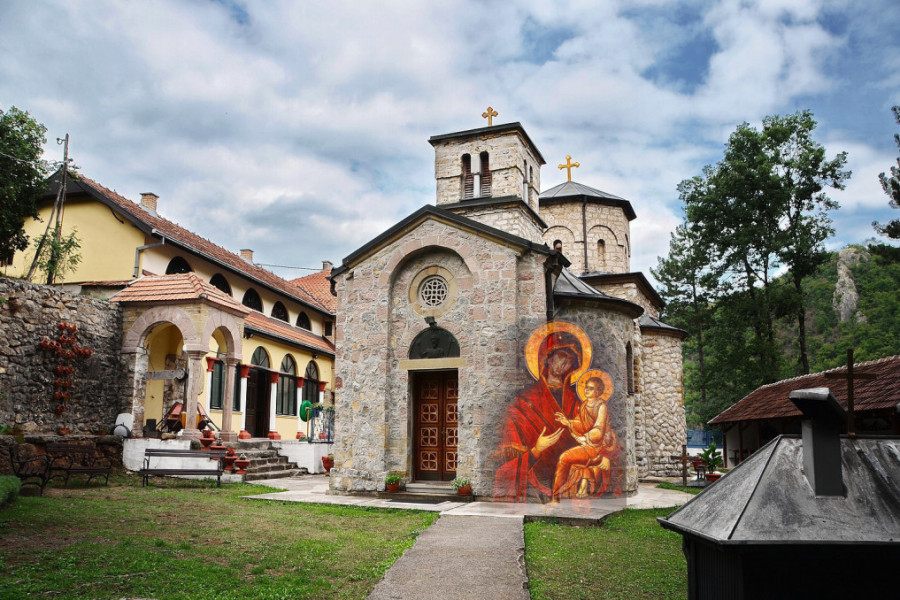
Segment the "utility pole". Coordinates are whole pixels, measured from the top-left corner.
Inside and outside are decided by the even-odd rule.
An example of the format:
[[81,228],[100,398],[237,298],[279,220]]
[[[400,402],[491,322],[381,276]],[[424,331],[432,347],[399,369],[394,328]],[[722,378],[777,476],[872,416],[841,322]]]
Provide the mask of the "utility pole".
[[65,134],[65,138],[57,138],[57,143],[64,146],[64,160],[62,164],[62,175],[61,184],[51,212],[48,218],[47,225],[38,245],[35,250],[35,254],[26,277],[28,281],[32,280],[44,248],[44,244],[48,243],[48,236],[51,224],[55,224],[54,242],[51,246],[51,255],[48,265],[47,284],[52,284],[55,277],[56,264],[58,260],[57,254],[61,238],[62,215],[66,194],[68,166],[70,162],[68,154],[69,134]]

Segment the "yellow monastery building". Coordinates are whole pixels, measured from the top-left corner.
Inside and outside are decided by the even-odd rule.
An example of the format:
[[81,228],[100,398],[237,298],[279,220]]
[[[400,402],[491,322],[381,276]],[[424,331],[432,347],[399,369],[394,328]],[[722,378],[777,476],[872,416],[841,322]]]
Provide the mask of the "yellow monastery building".
[[[79,174],[66,176],[63,235],[77,230],[82,262],[56,283],[76,293],[106,298],[123,306],[123,349],[132,379],[134,435],[149,434],[166,419],[175,403],[181,403],[186,415],[197,414],[199,404],[227,441],[248,437],[291,440],[311,434],[331,436],[328,407],[333,406],[335,307],[326,278],[332,267],[326,262],[321,272],[289,282],[254,264],[252,250],[235,254],[160,216],[156,194],[145,193],[137,204]],[[44,233],[61,184],[61,172],[56,173],[39,208],[40,221],[28,221],[24,228],[32,240]],[[1,267],[6,276],[23,277],[29,268],[33,251],[16,254],[11,264]],[[308,421],[300,415],[317,414],[319,430],[310,433]],[[198,437],[196,423],[186,423],[182,436]],[[306,412],[304,402],[314,409]]]

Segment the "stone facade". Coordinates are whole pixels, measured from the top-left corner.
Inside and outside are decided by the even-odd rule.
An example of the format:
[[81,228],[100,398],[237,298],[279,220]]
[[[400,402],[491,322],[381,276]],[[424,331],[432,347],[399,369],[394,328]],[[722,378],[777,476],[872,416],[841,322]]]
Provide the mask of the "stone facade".
[[618,282],[616,283],[604,283],[596,287],[602,292],[615,297],[625,299],[635,303],[642,307],[647,315],[657,318],[659,317],[659,307],[649,298],[643,293],[636,282]]
[[[524,198],[532,209],[537,211],[540,188],[540,168],[542,161],[518,128],[498,128],[495,133],[487,129],[477,130],[477,135],[455,137],[451,139],[432,140],[435,150],[435,176],[437,184],[437,206],[464,201],[462,181],[462,156],[469,153],[474,165],[481,152],[488,152],[491,177],[491,197],[512,197]],[[474,197],[480,197],[480,193],[476,191]]]
[[[498,428],[505,406],[525,381],[520,362],[528,334],[543,320],[546,306],[542,257],[433,220],[425,220],[403,237],[384,247],[337,279],[338,319],[336,403],[339,416],[336,420],[335,466],[331,473],[331,488],[340,491],[372,491],[383,487],[383,476],[391,470],[410,476],[412,468],[411,409],[411,381],[417,371],[457,365],[459,381],[459,475],[471,478],[476,495],[491,495],[494,466],[490,459],[497,446]],[[410,285],[421,271],[438,266],[452,274],[457,293],[446,301],[447,308],[436,320],[438,325],[453,334],[463,351],[459,359],[408,360],[408,349],[414,338],[427,327],[420,307],[410,300]]]
[[[548,226],[543,235],[544,242],[551,246],[556,239],[563,241],[563,254],[571,261],[570,271],[576,274],[588,272],[625,273],[630,270],[630,223],[621,207],[590,201],[583,205],[579,200],[570,202],[546,202],[541,206],[540,215]],[[585,264],[585,244],[587,244],[587,264]],[[585,243],[585,220],[587,239]],[[585,217],[581,217],[583,208]]]
[[680,337],[649,330],[642,332],[640,370],[641,388],[636,405],[636,417],[640,422],[639,432],[636,436],[637,466],[641,476],[669,476],[681,474],[681,462],[671,457],[680,455],[686,438],[683,393],[682,345]]
[[533,216],[518,199],[514,199],[506,206],[489,206],[485,205],[475,206],[457,205],[449,209],[453,212],[462,215],[489,226],[514,235],[533,241],[540,242],[542,238],[542,230]]
[[[121,310],[108,302],[68,294],[57,288],[15,280],[0,278],[0,423],[15,425],[27,434],[52,434],[65,427],[74,435],[108,433],[114,424],[117,414],[130,411],[129,389],[121,373],[127,369],[120,355],[121,341]],[[56,340],[60,334],[60,322],[77,324],[77,332],[66,334],[76,338],[79,346],[92,349],[91,357],[66,361],[55,354],[41,349],[41,339]],[[69,398],[64,402],[53,398],[57,388],[55,381],[61,377],[55,371],[63,362],[76,368],[70,378]],[[59,412],[57,408],[64,404],[66,410]]]

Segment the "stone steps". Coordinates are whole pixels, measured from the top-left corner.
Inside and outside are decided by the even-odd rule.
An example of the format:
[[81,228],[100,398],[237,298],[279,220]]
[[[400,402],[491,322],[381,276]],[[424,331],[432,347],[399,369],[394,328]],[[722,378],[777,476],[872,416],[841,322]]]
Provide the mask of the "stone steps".
[[288,461],[286,457],[279,455],[277,451],[268,440],[255,439],[251,440],[241,440],[234,446],[237,454],[250,460],[250,464],[246,470],[245,481],[253,481],[267,479],[282,478],[308,474],[308,470]]

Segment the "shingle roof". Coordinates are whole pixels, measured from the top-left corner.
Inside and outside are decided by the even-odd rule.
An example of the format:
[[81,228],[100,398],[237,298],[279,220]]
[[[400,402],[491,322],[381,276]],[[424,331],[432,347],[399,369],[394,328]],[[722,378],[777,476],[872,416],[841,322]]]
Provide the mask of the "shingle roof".
[[668,333],[683,338],[687,336],[687,331],[677,328],[666,323],[645,313],[639,320],[639,326],[643,329],[650,329]]
[[[782,418],[800,417],[801,413],[788,398],[791,391],[808,388],[827,387],[846,411],[847,407],[847,383],[845,379],[833,379],[824,377],[826,373],[846,373],[847,367],[841,367],[818,373],[801,376],[761,386],[712,419],[709,424],[718,424],[742,421]],[[859,379],[854,382],[854,411],[862,411],[895,408],[900,402],[900,355],[854,364],[854,372],[871,373],[876,375],[875,380]]]
[[337,298],[331,292],[331,283],[329,279],[332,268],[327,268],[329,269],[291,280],[290,283],[298,286],[301,292],[309,295],[317,302],[333,313],[337,310]]
[[209,304],[218,306],[231,312],[246,315],[253,312],[227,294],[202,279],[194,273],[177,274],[143,277],[134,281],[110,298],[110,302],[135,303],[147,303],[158,304],[202,300]]
[[573,274],[568,269],[563,268],[554,285],[553,294],[555,298],[569,298],[589,301],[615,307],[629,314],[634,318],[639,317],[645,309],[635,303],[606,294],[589,285]]
[[[173,222],[147,211],[137,204],[81,174],[72,176],[68,183],[68,194],[73,195],[82,192],[118,209],[136,226],[149,235],[162,235],[169,241],[193,253],[257,282],[262,285],[321,312],[331,312],[308,294],[298,293],[297,286],[221,247]],[[55,197],[59,171],[51,179],[51,193]]]
[[335,347],[331,342],[324,338],[316,335],[309,331],[268,316],[252,311],[245,319],[245,331],[250,330],[293,344],[303,346],[316,351],[322,352],[334,357]]

